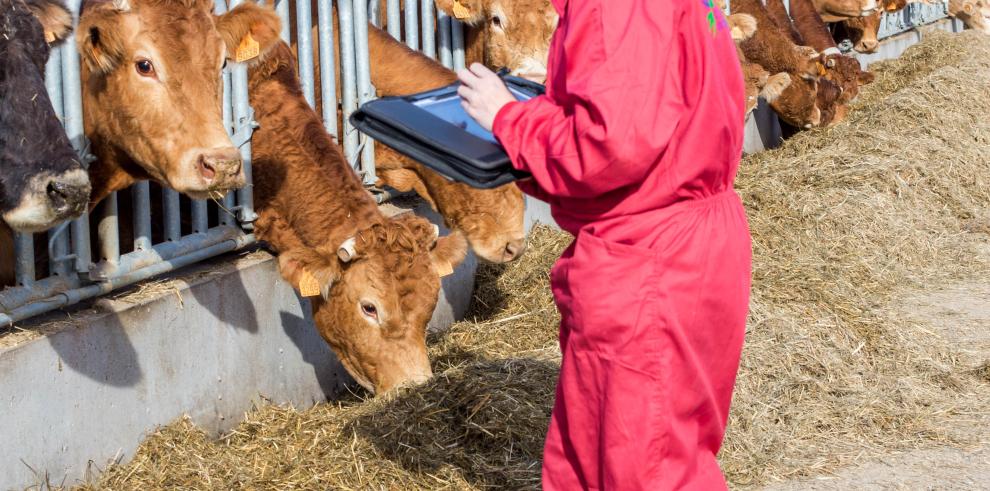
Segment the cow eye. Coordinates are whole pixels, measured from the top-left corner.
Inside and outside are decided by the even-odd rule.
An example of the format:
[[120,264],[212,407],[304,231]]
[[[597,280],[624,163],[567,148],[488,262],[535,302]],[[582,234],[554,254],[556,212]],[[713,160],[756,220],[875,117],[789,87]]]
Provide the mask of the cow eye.
[[372,304],[368,302],[362,302],[361,307],[362,313],[367,317],[371,318],[377,322],[379,319],[377,308]]
[[135,62],[135,67],[138,73],[143,76],[150,77],[155,76],[155,70],[154,66],[150,60],[143,59]]
[[496,15],[492,17],[491,22],[494,27],[498,28],[502,28],[503,24],[502,19],[498,16]]

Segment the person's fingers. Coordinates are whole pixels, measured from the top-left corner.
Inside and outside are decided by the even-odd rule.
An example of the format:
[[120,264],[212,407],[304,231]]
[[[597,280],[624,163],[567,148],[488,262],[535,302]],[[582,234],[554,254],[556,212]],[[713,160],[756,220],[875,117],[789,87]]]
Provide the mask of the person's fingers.
[[465,85],[476,85],[480,79],[476,74],[471,71],[467,69],[462,69],[457,72],[458,79]]
[[488,75],[494,73],[483,65],[479,63],[475,62],[470,65],[468,69],[472,74],[480,78],[483,78]]
[[457,94],[464,100],[472,103],[476,100],[477,92],[468,86],[463,85],[457,89]]

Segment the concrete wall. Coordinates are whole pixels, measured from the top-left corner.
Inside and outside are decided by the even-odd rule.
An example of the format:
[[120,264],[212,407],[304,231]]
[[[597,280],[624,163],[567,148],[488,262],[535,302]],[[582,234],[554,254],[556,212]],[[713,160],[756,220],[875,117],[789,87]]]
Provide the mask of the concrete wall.
[[[246,255],[240,253],[181,271],[179,276],[146,284],[126,293],[81,306],[68,313],[52,314],[17,327],[27,330],[0,339],[0,490],[19,489],[43,481],[73,484],[114,458],[128,459],[146,434],[186,413],[209,432],[232,428],[262,397],[269,401],[307,407],[337,394],[350,380],[313,326],[308,302],[298,297],[277,273],[277,263],[269,254],[259,251]],[[472,256],[454,274],[444,279],[442,297],[430,327],[440,328],[463,316],[470,300],[476,263]]]

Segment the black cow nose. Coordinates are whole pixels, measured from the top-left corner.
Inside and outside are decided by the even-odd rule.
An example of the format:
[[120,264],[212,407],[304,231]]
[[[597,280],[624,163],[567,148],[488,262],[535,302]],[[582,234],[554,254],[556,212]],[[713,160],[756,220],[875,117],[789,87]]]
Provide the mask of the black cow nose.
[[52,208],[57,212],[62,212],[67,208],[69,196],[69,186],[64,183],[57,181],[49,181],[46,191]]

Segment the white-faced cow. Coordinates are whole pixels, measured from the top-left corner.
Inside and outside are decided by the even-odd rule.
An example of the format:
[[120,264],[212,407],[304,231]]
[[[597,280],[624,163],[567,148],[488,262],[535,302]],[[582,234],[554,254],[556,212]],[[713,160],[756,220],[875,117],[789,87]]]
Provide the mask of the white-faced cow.
[[89,198],[90,188],[89,180],[54,111],[46,91],[44,76],[46,63],[49,56],[49,42],[55,42],[65,37],[71,31],[71,15],[62,5],[50,0],[0,0],[0,114],[0,210],[4,223],[17,231],[34,232],[44,230],[82,213]]

